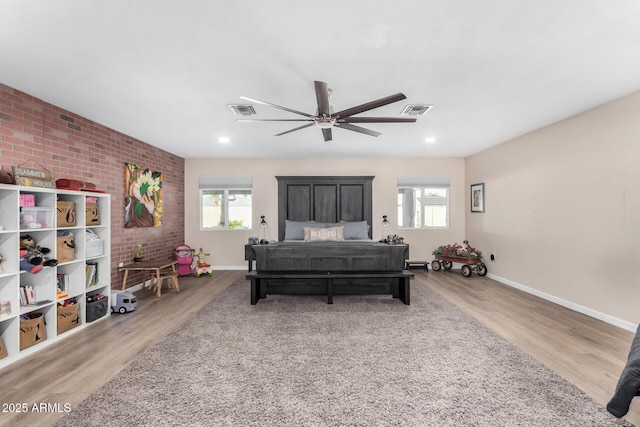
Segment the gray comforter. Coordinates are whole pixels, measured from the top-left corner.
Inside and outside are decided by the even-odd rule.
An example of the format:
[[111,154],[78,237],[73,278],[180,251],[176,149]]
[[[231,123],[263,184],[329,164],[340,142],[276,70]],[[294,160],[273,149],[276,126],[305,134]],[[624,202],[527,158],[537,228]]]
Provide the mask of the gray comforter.
[[616,417],[620,418],[627,414],[632,400],[635,396],[640,395],[640,325],[639,325],[632,343],[627,362],[622,372],[616,387],[615,393],[607,405],[607,410]]

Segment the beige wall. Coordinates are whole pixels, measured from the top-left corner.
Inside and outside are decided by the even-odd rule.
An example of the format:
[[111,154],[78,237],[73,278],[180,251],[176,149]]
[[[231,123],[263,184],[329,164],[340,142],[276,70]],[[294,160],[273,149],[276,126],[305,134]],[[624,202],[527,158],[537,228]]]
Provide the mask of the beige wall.
[[614,324],[617,319],[637,325],[640,321],[640,141],[640,91],[633,94],[485,151],[466,159],[466,199],[469,199],[469,184],[485,182],[485,213],[466,213],[467,237],[486,254],[496,253],[496,262],[488,261],[489,273],[503,280],[564,301],[584,312],[595,311]]
[[[464,240],[465,220],[464,159],[382,159],[324,158],[302,159],[298,158],[284,159],[230,159],[189,159],[185,161],[185,233],[186,243],[197,249],[201,247],[213,255],[207,260],[217,268],[245,267],[244,246],[250,236],[256,235],[262,238],[262,231],[258,226],[262,214],[271,225],[267,230],[267,240],[277,240],[277,176],[298,175],[375,176],[373,183],[373,239],[380,239],[382,235],[382,215],[387,215],[392,225],[383,232],[386,234],[400,234],[411,246],[410,251],[413,259],[432,259],[431,252],[436,246],[448,242]],[[253,219],[254,229],[249,231],[199,231],[198,177],[211,175],[228,176],[253,176]],[[397,204],[396,187],[398,175],[449,175],[451,180],[450,217],[450,228],[446,230],[397,230]]]

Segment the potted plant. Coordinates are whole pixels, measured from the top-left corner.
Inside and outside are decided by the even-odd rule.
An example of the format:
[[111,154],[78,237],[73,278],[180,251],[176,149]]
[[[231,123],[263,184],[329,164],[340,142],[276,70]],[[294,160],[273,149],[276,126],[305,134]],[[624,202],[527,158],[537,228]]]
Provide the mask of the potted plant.
[[143,258],[142,255],[142,245],[140,244],[138,244],[134,252],[134,262],[141,262]]

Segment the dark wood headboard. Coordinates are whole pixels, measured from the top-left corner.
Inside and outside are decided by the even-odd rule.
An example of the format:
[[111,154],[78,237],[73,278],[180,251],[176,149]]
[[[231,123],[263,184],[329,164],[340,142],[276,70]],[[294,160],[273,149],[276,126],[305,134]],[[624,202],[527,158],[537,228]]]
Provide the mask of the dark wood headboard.
[[299,221],[314,221],[332,223],[343,221],[359,221],[366,220],[369,225],[369,237],[372,238],[372,181],[375,176],[276,176],[278,183],[278,241],[284,240],[286,220]]

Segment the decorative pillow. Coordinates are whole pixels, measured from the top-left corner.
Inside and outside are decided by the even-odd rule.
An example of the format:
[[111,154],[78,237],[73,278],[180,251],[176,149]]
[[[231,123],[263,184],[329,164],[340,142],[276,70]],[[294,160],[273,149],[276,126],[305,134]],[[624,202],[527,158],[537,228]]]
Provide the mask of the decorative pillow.
[[344,222],[340,224],[344,227],[344,240],[369,240],[370,238],[368,233],[369,229],[369,226],[366,221],[356,221],[352,222]]
[[304,227],[304,241],[340,241],[344,240],[343,233],[343,227],[316,228]]
[[285,233],[284,240],[304,240],[304,227],[317,228],[324,228],[326,224],[313,221],[297,221],[285,220]]

